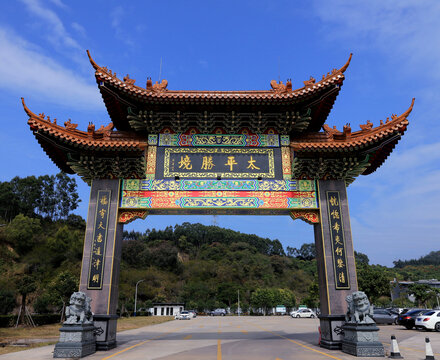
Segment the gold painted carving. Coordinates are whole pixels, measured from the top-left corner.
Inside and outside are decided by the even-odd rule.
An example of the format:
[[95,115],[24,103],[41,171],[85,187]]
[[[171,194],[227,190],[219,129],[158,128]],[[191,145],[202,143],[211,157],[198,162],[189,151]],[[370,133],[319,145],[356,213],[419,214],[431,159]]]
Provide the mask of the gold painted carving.
[[310,224],[316,224],[320,222],[319,219],[319,210],[296,210],[290,212],[290,215],[293,220],[300,219]]
[[138,218],[145,219],[148,214],[148,211],[134,210],[136,211],[124,211],[119,213],[118,222],[120,223],[127,224],[133,221]]

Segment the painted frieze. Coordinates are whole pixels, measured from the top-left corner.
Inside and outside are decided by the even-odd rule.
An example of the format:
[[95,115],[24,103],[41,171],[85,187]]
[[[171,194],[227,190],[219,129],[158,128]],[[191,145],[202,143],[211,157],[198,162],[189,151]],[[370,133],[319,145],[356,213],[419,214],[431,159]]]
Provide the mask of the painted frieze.
[[221,147],[280,147],[280,139],[278,134],[259,134],[251,135],[239,134],[235,135],[223,134],[186,134],[176,133],[174,134],[159,134],[159,146],[191,147],[212,147],[210,146]]
[[180,190],[220,190],[224,191],[228,190],[239,191],[310,191],[315,192],[315,181],[311,180],[260,180],[252,179],[240,180],[242,179],[226,180],[196,179],[183,179],[179,180],[157,179],[153,180],[145,179],[124,179],[122,182],[122,190],[134,191],[147,190],[153,191]]
[[201,208],[238,208],[261,209],[294,209],[298,208],[317,209],[317,204],[316,193],[311,191],[264,192],[258,191],[134,191],[124,190],[122,197],[121,208],[128,209],[139,209],[164,208],[168,209]]

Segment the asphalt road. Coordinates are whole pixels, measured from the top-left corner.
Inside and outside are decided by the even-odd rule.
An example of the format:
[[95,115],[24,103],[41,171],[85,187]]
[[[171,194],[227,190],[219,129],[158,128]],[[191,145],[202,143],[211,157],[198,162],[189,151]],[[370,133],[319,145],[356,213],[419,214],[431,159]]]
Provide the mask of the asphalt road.
[[[134,360],[140,359],[183,360],[187,359],[220,360],[250,359],[257,360],[284,360],[335,359],[346,360],[355,358],[339,351],[332,351],[320,348],[317,344],[319,320],[315,319],[293,319],[287,316],[281,317],[230,317],[199,317],[195,319],[181,321],[177,320],[161,324],[118,333],[118,347],[108,352],[97,352],[86,359],[114,360],[125,359]],[[425,336],[429,337],[436,357],[440,358],[440,333],[409,330],[399,326],[389,325],[380,327],[379,336],[385,347],[385,351],[389,353],[391,333],[395,335],[398,341],[401,354],[408,360],[425,359]],[[41,348],[0,356],[1,360],[12,359],[17,360],[52,359],[53,346],[46,346]]]

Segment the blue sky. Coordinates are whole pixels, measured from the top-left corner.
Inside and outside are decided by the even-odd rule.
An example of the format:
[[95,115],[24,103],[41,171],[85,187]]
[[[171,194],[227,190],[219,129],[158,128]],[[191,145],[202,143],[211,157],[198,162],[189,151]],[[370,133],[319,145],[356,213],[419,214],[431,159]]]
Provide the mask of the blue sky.
[[[170,89],[228,90],[237,89],[269,89],[270,80],[292,78],[295,89],[312,75],[316,78],[346,62],[350,52],[354,54],[344,85],[327,122],[340,128],[349,121],[353,130],[370,119],[375,125],[393,113],[401,114],[409,107],[412,97],[417,97],[407,132],[385,164],[372,175],[359,177],[348,189],[352,228],[355,249],[367,254],[373,263],[392,265],[393,260],[415,258],[439,249],[440,231],[440,143],[439,139],[440,75],[440,2],[436,0],[364,1],[337,0],[287,1],[103,1],[21,0],[0,3],[0,105],[2,110],[0,140],[1,182],[16,176],[52,174],[59,172],[40,147],[27,126],[27,118],[21,107],[20,96],[24,97],[28,106],[36,113],[43,112],[63,123],[69,118],[85,131],[90,120],[98,127],[110,121],[102,101],[85,50],[89,49],[98,64],[106,65],[121,77],[128,73],[143,87],[148,76],[157,81],[162,58],[162,77],[168,80]],[[220,226],[279,240],[286,246],[298,247],[304,242],[313,242],[313,228],[298,220],[294,222],[287,217],[218,216],[216,220]],[[186,221],[213,224],[213,216],[153,216],[135,222],[126,229],[162,228]],[[82,203],[77,212],[86,217],[89,188],[77,177]]]

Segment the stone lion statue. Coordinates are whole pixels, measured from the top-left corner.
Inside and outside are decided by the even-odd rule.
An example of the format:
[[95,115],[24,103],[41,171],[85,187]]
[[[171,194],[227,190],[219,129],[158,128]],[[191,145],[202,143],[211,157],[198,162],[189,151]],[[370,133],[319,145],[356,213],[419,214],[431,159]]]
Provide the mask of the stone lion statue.
[[371,306],[367,296],[363,291],[357,291],[346,297],[346,300],[348,304],[348,310],[346,316],[346,323],[356,323],[365,324],[376,323],[373,319],[373,307]]
[[93,315],[91,309],[91,298],[86,296],[86,294],[82,292],[74,292],[70,298],[70,303],[67,307],[65,312],[66,318],[65,324],[91,324],[93,321]]

